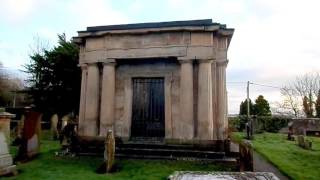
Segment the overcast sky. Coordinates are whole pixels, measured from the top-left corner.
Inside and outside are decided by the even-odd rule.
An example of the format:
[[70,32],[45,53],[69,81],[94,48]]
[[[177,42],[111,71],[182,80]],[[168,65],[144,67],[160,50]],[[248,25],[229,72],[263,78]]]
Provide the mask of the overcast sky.
[[[297,1],[293,0],[256,0],[252,1],[244,0],[132,0],[59,0],[0,0],[0,61],[9,69],[21,69],[21,66],[29,61],[28,56],[30,50],[29,46],[34,42],[33,38],[37,36],[50,42],[51,47],[55,44],[57,39],[57,33],[65,32],[68,38],[75,36],[78,30],[84,30],[88,26],[129,23],[201,19],[211,18],[216,22],[226,24],[231,28],[236,28],[228,53],[229,63],[227,73],[229,113],[238,113],[239,104],[246,96],[246,81],[275,86],[282,86],[298,75],[320,70],[320,1],[314,0]],[[252,86],[250,96],[253,100],[260,94],[264,95],[270,102],[281,101],[279,89],[260,86]]]

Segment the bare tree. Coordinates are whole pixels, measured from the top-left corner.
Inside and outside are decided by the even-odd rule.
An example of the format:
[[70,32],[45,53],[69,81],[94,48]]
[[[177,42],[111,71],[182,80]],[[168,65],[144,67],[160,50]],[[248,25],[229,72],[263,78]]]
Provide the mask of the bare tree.
[[299,97],[295,94],[294,90],[287,87],[285,87],[281,89],[281,95],[283,99],[282,103],[280,103],[278,104],[279,108],[288,113],[292,114],[296,117],[299,117],[301,113],[301,105]]
[[[305,104],[308,105],[308,109],[313,113],[314,112],[315,104],[315,100],[318,94],[318,92],[320,88],[320,74],[318,73],[308,73],[301,76],[296,77],[296,79],[292,82],[285,86],[281,89],[281,93],[283,97],[283,106],[289,108],[294,112],[295,116],[298,116],[303,106],[303,101],[306,101]],[[308,116],[313,116],[313,114],[308,113]]]
[[37,34],[33,36],[33,43],[29,45],[30,51],[30,55],[35,54],[39,54],[43,55],[44,51],[49,49],[50,48],[50,44],[48,40],[41,37]]

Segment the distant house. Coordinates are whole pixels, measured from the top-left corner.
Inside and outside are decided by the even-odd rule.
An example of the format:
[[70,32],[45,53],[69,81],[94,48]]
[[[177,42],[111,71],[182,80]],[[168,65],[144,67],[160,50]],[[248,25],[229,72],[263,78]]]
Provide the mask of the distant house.
[[124,141],[149,140],[155,139],[167,143],[223,143],[228,133],[226,85],[226,68],[228,63],[227,52],[234,30],[226,27],[226,25],[215,23],[211,19],[201,20],[132,24],[88,27],[86,31],[78,31],[78,36],[73,39],[80,47],[80,58],[79,63],[82,69],[81,103],[80,107],[78,132],[80,136],[93,138],[104,137],[108,129],[114,130],[116,136]]

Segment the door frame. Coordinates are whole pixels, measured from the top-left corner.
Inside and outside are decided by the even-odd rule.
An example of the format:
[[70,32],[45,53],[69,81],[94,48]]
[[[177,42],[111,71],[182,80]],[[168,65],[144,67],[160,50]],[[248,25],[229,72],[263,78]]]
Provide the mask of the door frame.
[[172,73],[162,72],[154,72],[149,74],[141,73],[135,73],[125,77],[124,98],[126,99],[124,102],[124,117],[123,115],[124,123],[121,129],[123,129],[121,134],[126,137],[131,138],[132,112],[133,90],[133,86],[132,79],[135,78],[164,78],[164,85],[165,117],[165,139],[169,139],[173,137],[172,124],[172,105],[171,101],[172,77]]
[[[148,81],[150,87],[148,88],[153,88],[155,87],[151,84],[156,84],[160,83],[162,87],[160,94],[156,94],[156,96],[162,95],[162,100],[161,104],[157,104],[162,106],[162,115],[160,115],[160,129],[155,128],[155,132],[158,131],[159,129],[159,134],[155,133],[154,136],[148,136],[149,133],[153,134],[152,131],[154,131],[149,129],[145,126],[140,127],[146,129],[140,129],[145,132],[137,133],[133,134],[132,132],[131,134],[130,140],[131,138],[138,139],[163,139],[165,136],[165,123],[166,125],[165,118],[165,78],[163,77],[133,77],[132,80],[132,104],[131,129],[131,133],[133,130],[133,124],[138,123],[137,120],[139,121],[140,118],[135,120],[137,122],[134,122],[133,115],[133,113],[137,113],[133,111],[133,104],[137,105],[134,101],[134,95],[138,95],[139,96],[141,92],[135,90],[137,89],[134,89],[134,82],[137,81],[136,84],[143,83],[147,83]],[[148,109],[148,110],[144,110],[149,112],[151,103],[147,105],[142,105],[143,107]],[[150,120],[151,124],[157,122],[152,122],[155,120],[151,119]],[[150,89],[147,93],[151,93]],[[147,119],[143,119],[147,121],[149,120]],[[134,94],[135,92],[139,94]],[[138,101],[137,103],[142,103]],[[155,105],[157,105],[156,104],[152,104]]]

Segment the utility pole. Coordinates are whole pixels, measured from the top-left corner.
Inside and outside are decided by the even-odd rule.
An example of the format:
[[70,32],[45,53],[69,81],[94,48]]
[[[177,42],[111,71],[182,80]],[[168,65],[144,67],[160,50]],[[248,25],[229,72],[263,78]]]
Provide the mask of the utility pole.
[[249,95],[250,85],[250,81],[248,81],[247,84],[247,118],[248,122],[247,127],[247,135],[248,139],[252,139],[253,137],[253,123],[251,118],[250,117],[250,100]]
[[249,120],[250,114],[250,104],[249,99],[250,101],[249,94],[249,89],[250,81],[248,81],[247,84],[247,117]]

